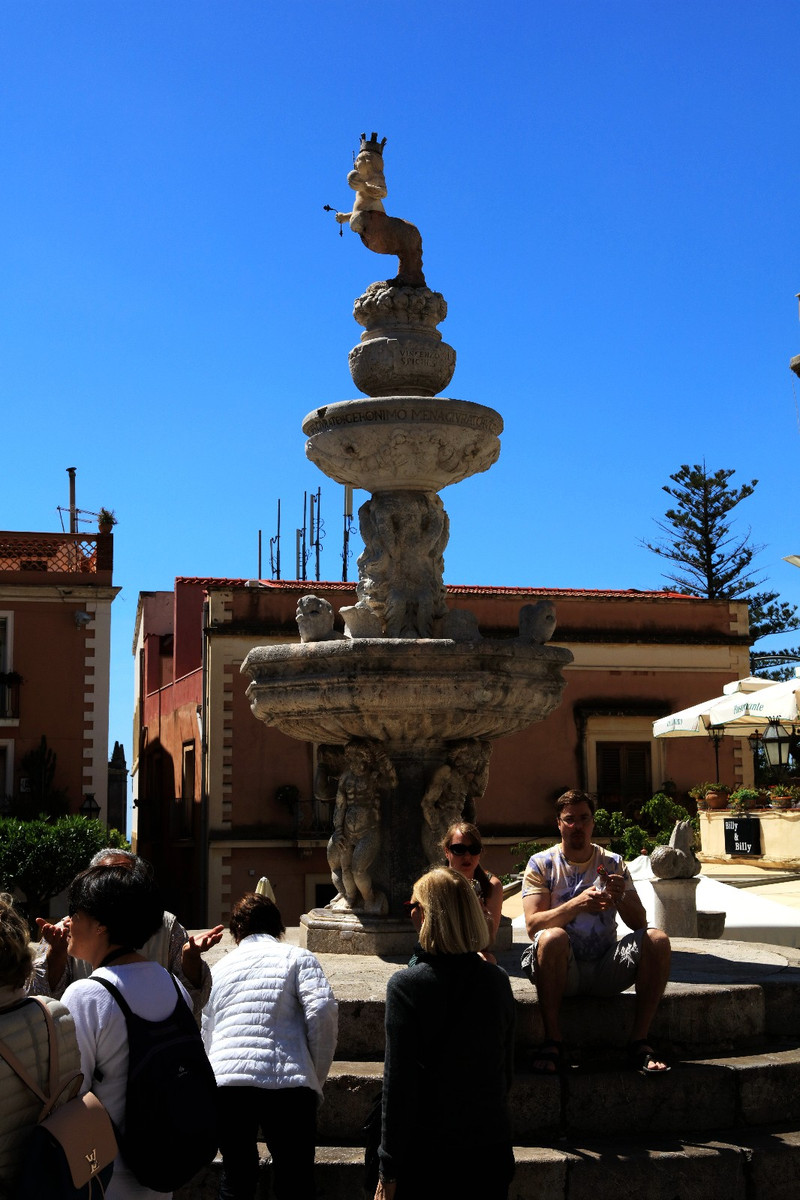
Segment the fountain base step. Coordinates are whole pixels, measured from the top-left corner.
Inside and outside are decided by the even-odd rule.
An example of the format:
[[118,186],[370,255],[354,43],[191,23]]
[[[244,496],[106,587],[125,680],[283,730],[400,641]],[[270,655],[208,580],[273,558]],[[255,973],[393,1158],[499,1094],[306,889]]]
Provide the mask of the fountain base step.
[[395,919],[378,916],[360,915],[350,912],[338,912],[326,909],[313,909],[300,917],[300,945],[317,954],[323,953],[365,955],[410,955],[417,940],[416,933],[406,917]]
[[[417,934],[406,917],[395,919],[388,917],[316,908],[300,917],[299,944],[317,954],[388,955],[410,955],[417,941]],[[511,949],[513,941],[513,930],[509,918],[502,917],[494,949],[497,953]]]

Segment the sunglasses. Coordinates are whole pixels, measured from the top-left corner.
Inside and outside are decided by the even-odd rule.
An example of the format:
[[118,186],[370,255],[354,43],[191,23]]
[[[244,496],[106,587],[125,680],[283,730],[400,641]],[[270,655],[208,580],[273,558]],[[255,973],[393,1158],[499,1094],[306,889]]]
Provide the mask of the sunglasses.
[[451,853],[457,856],[471,855],[474,856],[480,855],[483,847],[472,845],[459,843],[457,844],[451,844],[448,848]]
[[408,914],[409,915],[417,908],[421,908],[421,902],[414,899],[412,899],[407,901],[403,902],[403,906]]

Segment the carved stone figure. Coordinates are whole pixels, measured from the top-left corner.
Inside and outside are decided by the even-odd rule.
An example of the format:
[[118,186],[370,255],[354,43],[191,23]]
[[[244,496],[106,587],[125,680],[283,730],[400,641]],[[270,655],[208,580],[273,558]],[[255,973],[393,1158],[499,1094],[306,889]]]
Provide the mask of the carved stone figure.
[[657,846],[650,855],[650,864],[654,875],[661,879],[689,879],[699,874],[701,870],[701,864],[694,850],[695,833],[689,821],[676,822],[670,838],[669,846]]
[[335,640],[341,640],[344,636],[333,629],[334,619],[334,610],[328,601],[313,594],[306,594],[299,599],[296,610],[296,620],[302,643]]
[[397,781],[395,770],[386,754],[377,743],[353,740],[344,749],[345,767],[338,784],[333,823],[333,832],[328,844],[327,855],[337,896],[327,907],[336,910],[356,910],[372,914],[384,914],[388,908],[386,897],[373,886],[370,869],[380,849],[380,796],[382,788],[395,786]]
[[555,631],[556,625],[556,611],[554,603],[548,599],[543,599],[534,604],[525,605],[520,609],[519,620],[520,639],[535,644],[544,644],[549,641]]
[[358,561],[360,581],[357,587],[358,607],[368,607],[380,618],[385,636],[391,638],[427,638],[432,636],[434,625],[447,611],[443,581],[444,553],[449,534],[449,519],[437,494],[410,492],[384,492],[376,495],[359,509],[360,528],[365,548]]
[[317,748],[315,773],[313,783],[313,793],[316,800],[328,804],[335,802],[338,787],[338,781],[345,767],[345,754],[343,746],[335,745],[320,744]]
[[422,269],[422,240],[418,229],[412,223],[386,214],[382,201],[387,194],[384,170],[383,151],[387,138],[377,141],[377,133],[373,132],[369,141],[362,132],[359,152],[355,160],[354,168],[348,175],[348,184],[357,194],[350,213],[336,213],[336,220],[341,224],[348,222],[352,230],[359,235],[364,245],[376,253],[397,255],[399,262],[398,274],[394,279],[386,281],[390,285],[417,287],[425,287],[425,279]]
[[451,744],[446,763],[436,769],[422,799],[423,818],[422,841],[426,856],[431,866],[442,862],[441,842],[448,828],[460,820],[474,823],[476,816],[476,803],[483,796],[488,780],[491,743],[484,740],[470,739]]

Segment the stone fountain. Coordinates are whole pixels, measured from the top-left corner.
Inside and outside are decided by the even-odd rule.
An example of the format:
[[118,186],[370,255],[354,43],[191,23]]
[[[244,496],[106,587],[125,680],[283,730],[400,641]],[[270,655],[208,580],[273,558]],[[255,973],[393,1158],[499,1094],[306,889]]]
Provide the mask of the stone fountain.
[[307,456],[331,479],[371,493],[358,514],[364,550],[358,561],[357,603],[339,611],[344,633],[334,630],[335,615],[327,602],[308,595],[297,606],[301,643],[254,648],[242,665],[253,715],[287,734],[317,744],[316,796],[335,805],[328,857],[337,896],[325,909],[315,909],[301,918],[301,939],[317,952],[404,953],[416,937],[402,908],[416,878],[430,865],[444,860],[438,845],[447,827],[457,819],[473,820],[487,783],[492,740],[543,719],[559,704],[564,686],[562,668],[573,659],[569,651],[546,644],[555,629],[555,606],[547,600],[522,608],[518,638],[483,638],[470,611],[449,608],[442,574],[450,524],[438,492],[447,486],[489,469],[499,457],[503,421],[496,411],[476,403],[438,396],[453,377],[456,355],[436,328],[448,314],[444,296],[427,288],[422,268],[422,239],[414,224],[385,214],[384,145],[375,134],[362,140],[348,183],[356,194],[351,213],[337,213],[373,252],[398,256],[398,276],[371,284],[355,302],[354,316],[365,332],[348,357],[353,381],[365,397],[317,407],[303,422]]

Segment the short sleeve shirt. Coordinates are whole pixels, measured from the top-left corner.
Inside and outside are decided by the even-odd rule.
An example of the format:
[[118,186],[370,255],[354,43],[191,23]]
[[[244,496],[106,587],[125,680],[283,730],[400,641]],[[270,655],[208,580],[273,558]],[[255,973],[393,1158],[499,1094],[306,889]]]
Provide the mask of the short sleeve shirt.
[[[611,874],[621,874],[626,881],[625,892],[633,890],[634,885],[626,866],[620,856],[592,843],[591,856],[583,863],[568,862],[558,844],[549,849],[534,855],[530,859],[523,877],[522,896],[548,894],[551,898],[551,907],[555,908],[594,885],[601,864]],[[610,908],[599,914],[582,913],[565,927],[576,960],[589,960],[600,958],[617,940],[616,909]]]

